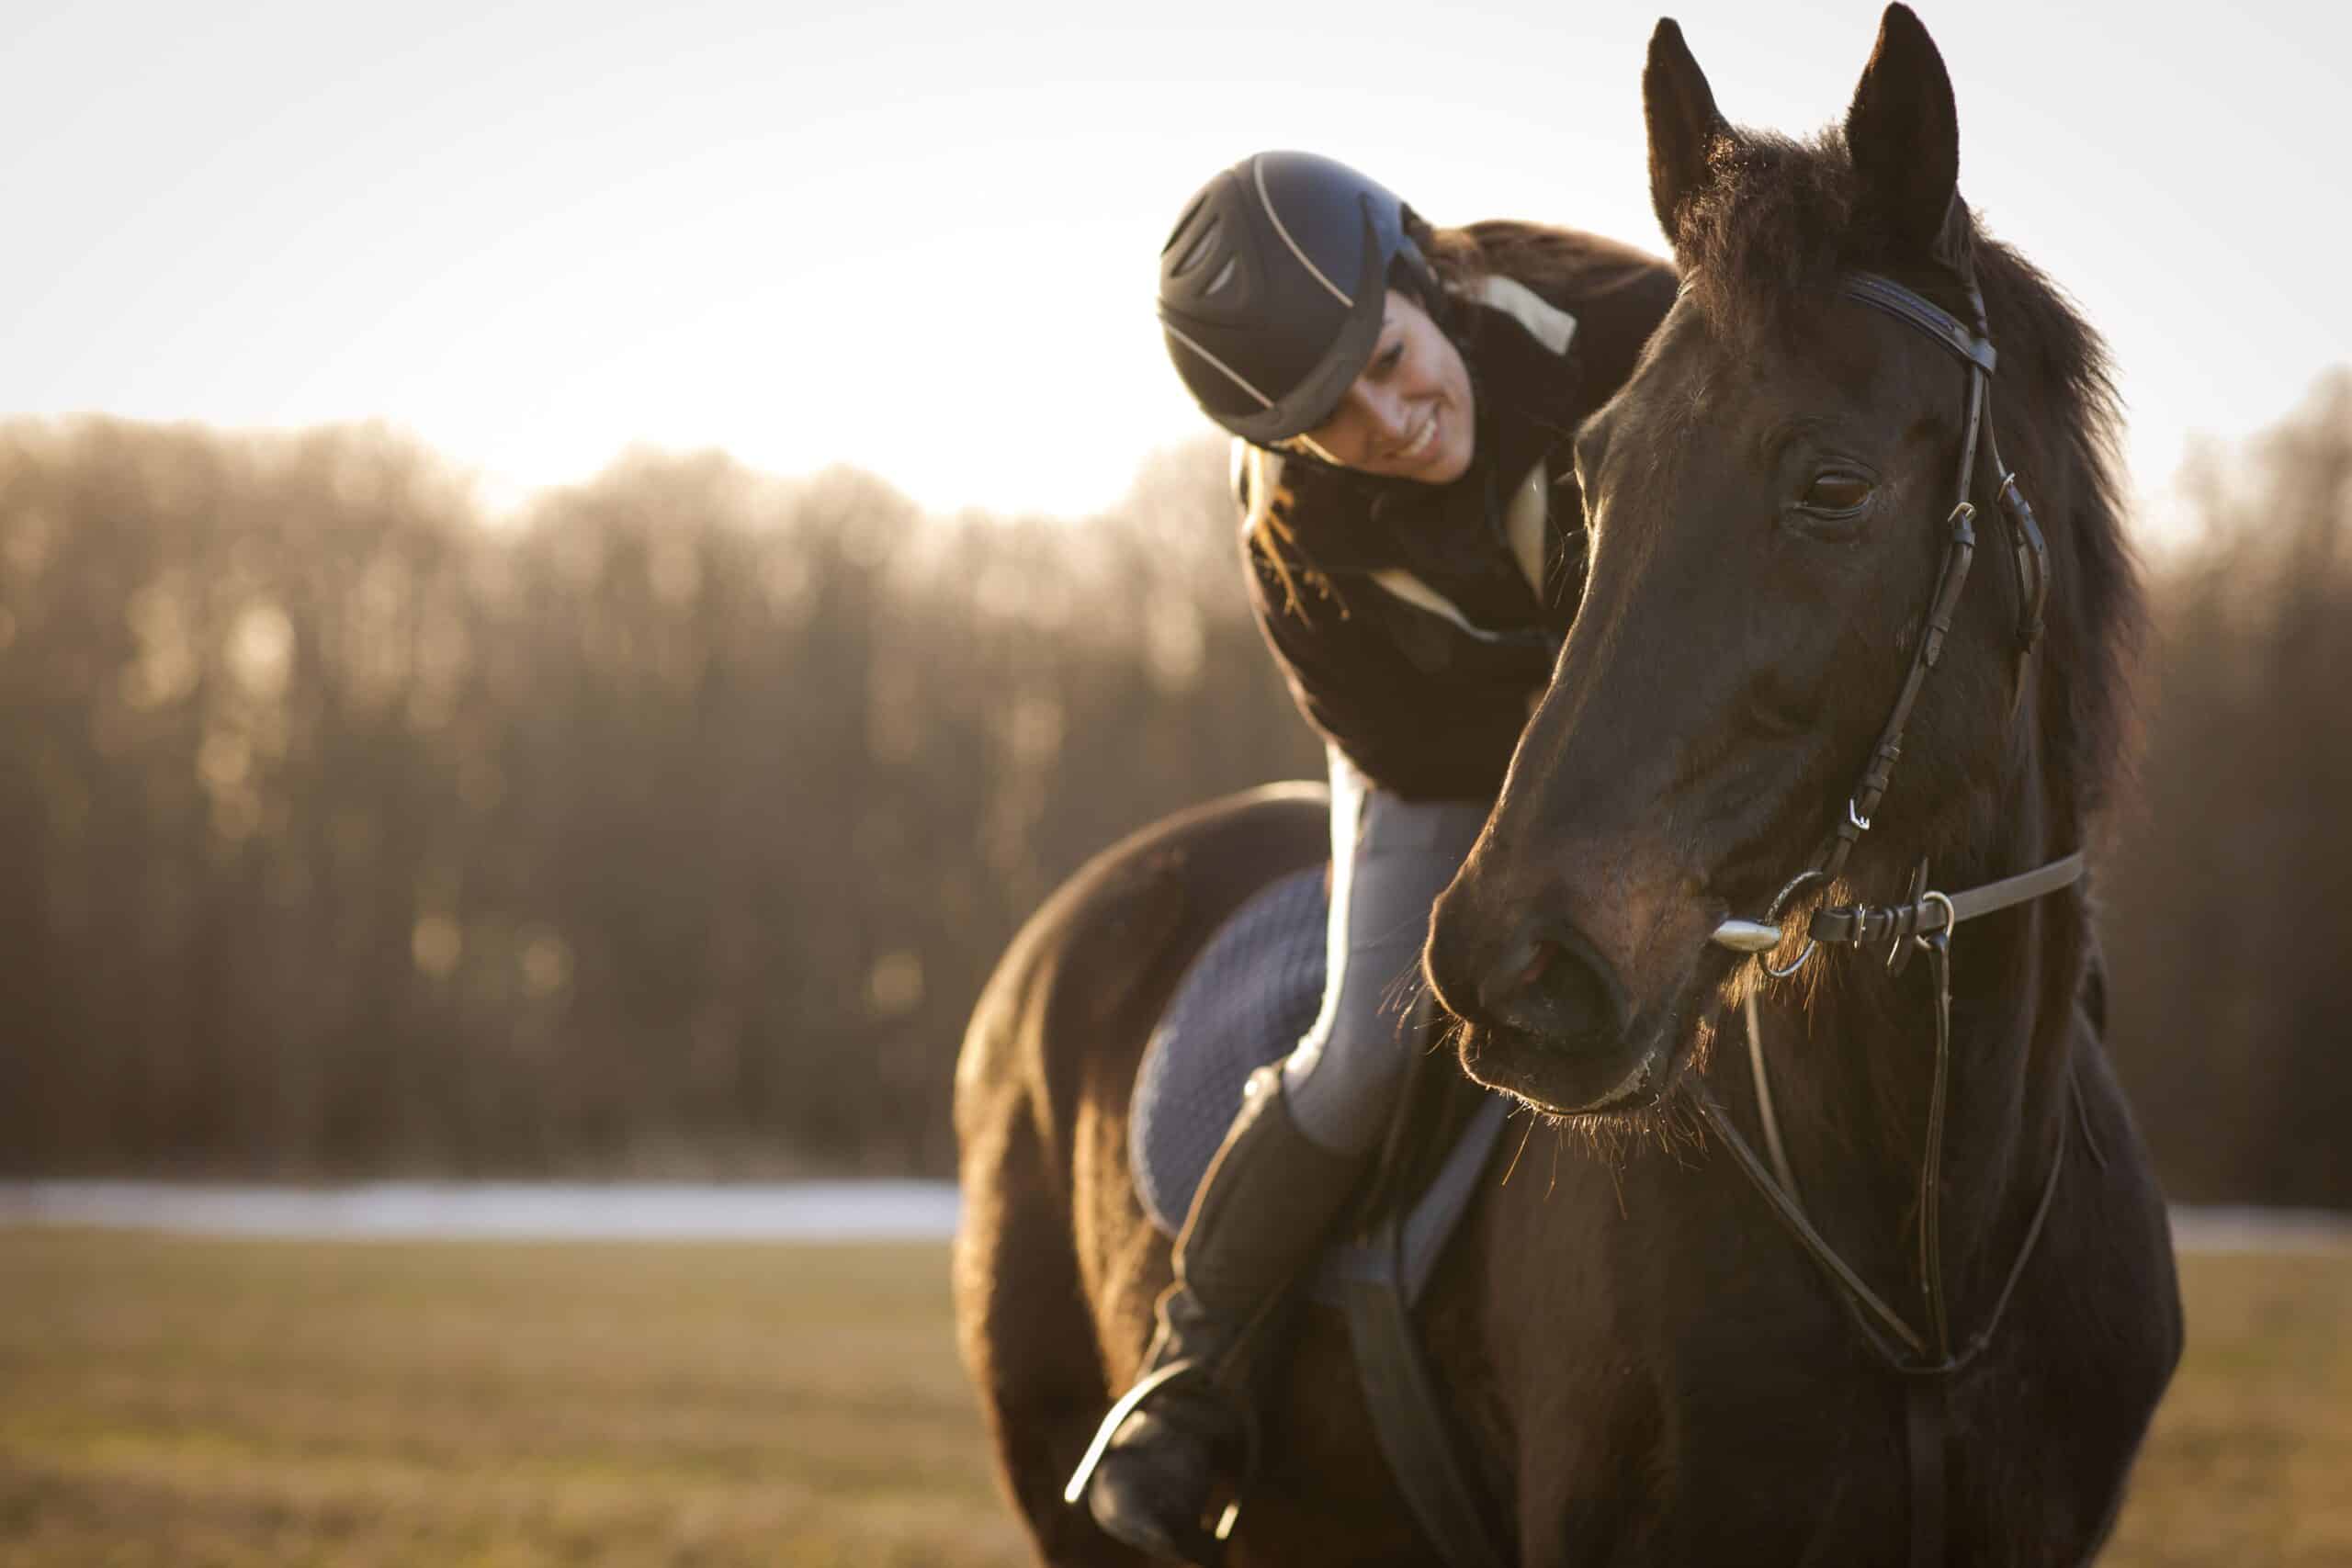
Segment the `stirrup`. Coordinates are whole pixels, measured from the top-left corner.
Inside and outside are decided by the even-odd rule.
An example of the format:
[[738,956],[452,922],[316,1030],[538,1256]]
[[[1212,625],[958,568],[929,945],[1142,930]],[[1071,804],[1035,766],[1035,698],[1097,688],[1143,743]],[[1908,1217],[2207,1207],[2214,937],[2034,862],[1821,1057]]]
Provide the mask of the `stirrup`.
[[[1171,1385],[1191,1379],[1212,1380],[1211,1366],[1196,1358],[1173,1360],[1137,1381],[1108,1411],[1063,1491],[1064,1504],[1074,1506],[1082,1506],[1088,1489],[1117,1431],[1155,1396]],[[1240,1494],[1257,1469],[1261,1448],[1261,1423],[1258,1412],[1245,1402],[1238,1407],[1226,1401],[1238,1416],[1242,1435],[1242,1460],[1234,1487],[1235,1496],[1227,1505],[1209,1534],[1220,1546],[1228,1540],[1240,1514]]]

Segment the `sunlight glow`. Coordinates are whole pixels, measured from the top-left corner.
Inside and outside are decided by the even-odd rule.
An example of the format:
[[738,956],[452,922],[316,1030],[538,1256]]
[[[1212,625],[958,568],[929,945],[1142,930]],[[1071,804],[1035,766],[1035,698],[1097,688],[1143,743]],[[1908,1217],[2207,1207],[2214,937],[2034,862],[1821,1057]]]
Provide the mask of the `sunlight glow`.
[[[614,6],[315,9],[281,2],[215,14],[159,6],[20,8],[0,59],[0,166],[19,242],[0,254],[0,408],[272,426],[383,417],[478,471],[494,502],[594,473],[632,444],[727,450],[757,468],[791,474],[842,460],[877,472],[928,509],[1082,513],[1115,501],[1144,455],[1204,428],[1168,369],[1150,313],[1153,257],[1182,199],[1216,167],[1259,146],[1310,146],[1359,164],[1442,223],[1503,214],[1564,221],[1658,248],[1648,204],[1638,79],[1652,12],[1360,7],[1339,33],[1319,14],[1210,4],[1157,22],[1038,0],[974,13],[926,0],[815,17],[729,0],[679,14]],[[2143,488],[2168,481],[2193,431],[2236,436],[2278,416],[2326,365],[2352,357],[2352,304],[2309,264],[2352,243],[2333,166],[2334,66],[2352,41],[2342,10],[2271,6],[2222,17],[2137,14],[2127,35],[2096,14],[2000,1],[1925,12],[1959,85],[1965,189],[1992,225],[2071,288],[2114,344],[2135,422],[2130,458]],[[1703,3],[1676,12],[1734,119],[1804,133],[1837,118],[1871,43],[1875,6]]]

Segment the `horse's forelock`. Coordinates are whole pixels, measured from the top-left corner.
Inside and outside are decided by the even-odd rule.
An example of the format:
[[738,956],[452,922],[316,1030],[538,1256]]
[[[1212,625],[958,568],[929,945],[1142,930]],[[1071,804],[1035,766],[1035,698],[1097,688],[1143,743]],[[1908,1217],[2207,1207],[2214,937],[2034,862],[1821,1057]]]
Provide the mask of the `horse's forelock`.
[[1674,247],[1687,293],[1716,330],[1739,341],[1783,330],[1799,302],[1820,299],[1844,263],[1845,239],[1855,221],[1854,178],[1841,134],[1833,130],[1809,145],[1770,132],[1740,130],[1717,141],[1712,161],[1713,179],[1679,211]]

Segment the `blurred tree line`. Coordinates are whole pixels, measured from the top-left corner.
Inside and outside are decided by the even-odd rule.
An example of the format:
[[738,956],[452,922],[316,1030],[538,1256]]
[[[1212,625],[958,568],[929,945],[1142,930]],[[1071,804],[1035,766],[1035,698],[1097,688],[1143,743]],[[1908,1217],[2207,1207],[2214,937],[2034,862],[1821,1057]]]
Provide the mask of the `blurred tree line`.
[[945,1172],[952,1059],[971,999],[1016,924],[1079,862],[1139,821],[1214,794],[1317,764],[1240,604],[1220,457],[1204,447],[1156,459],[1117,514],[1088,523],[920,520],[903,497],[854,471],[776,482],[715,457],[626,459],[588,486],[546,495],[516,524],[486,528],[462,480],[417,446],[365,428],[270,440],[87,420],[0,425],[0,1163],[11,1171],[239,1174]]
[[2340,987],[2352,967],[2352,368],[2325,377],[2301,410],[2239,454],[2206,453],[2192,480],[2202,536],[2154,573],[2157,638],[2143,697],[2146,735],[2136,809],[2122,821],[2100,881],[2111,969],[2110,1014],[2120,1069],[2172,1192],[2184,1198],[2352,1207],[2352,1018]]
[[[1123,505],[1086,522],[921,518],[902,496],[854,470],[778,481],[715,457],[632,457],[490,525],[464,479],[415,445],[365,426],[266,438],[87,419],[0,423],[0,1168],[10,1173],[612,1175],[947,1174],[951,1067],[969,1002],[1017,923],[1080,862],[1133,826],[1230,788],[1320,770],[1246,614],[1216,443],[1152,458]],[[2117,1055],[2177,1197],[2352,1205],[2352,1056],[2328,993],[2352,948],[2352,379],[2342,379],[2203,490],[2204,539],[2160,566],[2143,787],[2105,876]]]

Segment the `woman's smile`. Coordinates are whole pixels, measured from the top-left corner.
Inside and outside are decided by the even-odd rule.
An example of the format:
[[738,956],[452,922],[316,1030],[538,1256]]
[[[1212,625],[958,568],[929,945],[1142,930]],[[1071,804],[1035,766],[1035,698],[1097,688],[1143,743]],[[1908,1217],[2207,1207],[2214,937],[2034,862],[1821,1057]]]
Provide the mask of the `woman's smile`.
[[1333,462],[1369,473],[1435,485],[1452,482],[1467,469],[1473,458],[1472,390],[1466,366],[1458,348],[1411,295],[1391,288],[1380,336],[1370,359],[1330,417],[1300,439],[1303,446]]
[[1392,453],[1392,460],[1410,462],[1418,461],[1433,442],[1439,429],[1440,414],[1432,408],[1425,412],[1411,436],[1406,443]]

